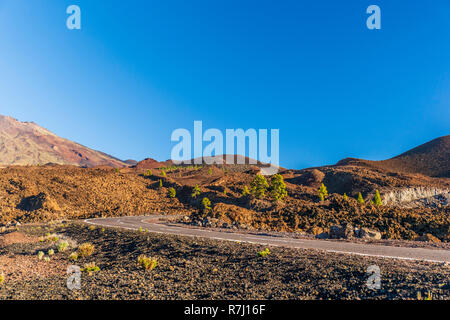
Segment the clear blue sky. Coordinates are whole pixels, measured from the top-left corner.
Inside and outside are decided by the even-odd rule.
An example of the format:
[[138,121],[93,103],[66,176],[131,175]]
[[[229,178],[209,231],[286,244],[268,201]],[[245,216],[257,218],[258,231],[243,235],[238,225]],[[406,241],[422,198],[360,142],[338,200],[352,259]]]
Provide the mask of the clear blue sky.
[[[113,1],[89,0],[0,0],[0,114],[9,115],[23,121],[33,121],[64,137],[123,159],[153,157],[161,161],[169,158],[171,149],[170,134],[176,128],[192,128],[194,120],[202,120],[205,128],[280,128],[280,164],[286,167],[299,168],[333,163],[347,156],[374,159],[388,158],[419,144],[450,132],[450,4],[448,0],[418,1],[342,0],[338,1],[186,0]],[[80,5],[82,12],[82,31],[71,31],[66,28],[66,7],[72,4]],[[366,8],[371,4],[380,5],[382,12],[382,30],[369,31],[366,27]]]

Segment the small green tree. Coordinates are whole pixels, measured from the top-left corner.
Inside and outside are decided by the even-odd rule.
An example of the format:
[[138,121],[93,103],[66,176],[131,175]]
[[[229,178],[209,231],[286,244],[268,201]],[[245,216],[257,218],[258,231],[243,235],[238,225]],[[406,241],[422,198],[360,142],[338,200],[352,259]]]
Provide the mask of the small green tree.
[[382,205],[382,202],[380,194],[378,189],[377,188],[375,195],[375,201],[374,199],[375,205],[380,206]]
[[197,196],[201,194],[201,191],[198,185],[196,184],[193,189],[192,194],[191,193],[192,198],[196,198]]
[[167,175],[164,169],[163,171],[162,169],[161,173],[163,177],[167,177]]
[[210,167],[208,171],[209,175],[212,175],[212,168]]
[[270,193],[272,197],[275,201],[281,200],[287,196],[286,186],[283,178],[280,174],[276,174],[272,177],[271,182]]
[[322,200],[320,201],[324,201],[324,199],[328,196],[328,192],[326,186],[322,183],[318,191],[319,195],[319,198]]
[[364,204],[365,202],[363,197],[362,196],[361,192],[359,192],[357,200],[360,204]]
[[171,198],[175,198],[176,196],[176,190],[172,187],[171,186],[168,190],[169,196]]
[[147,176],[151,176],[152,174],[152,170],[148,170],[147,172]]
[[242,192],[242,196],[245,197],[251,194],[250,193],[250,192],[247,186],[244,186],[244,188]]
[[266,192],[269,185],[265,177],[260,174],[257,174],[251,183],[251,185],[252,195],[258,199],[262,199],[265,195],[265,191]]
[[343,194],[344,201],[346,201],[347,203],[348,199],[348,195],[347,197],[346,193]]
[[159,188],[161,189],[163,186],[162,180],[160,178],[159,180]]
[[203,209],[205,212],[209,212],[211,209],[211,202],[206,196],[204,199],[203,197],[202,203]]
[[323,193],[319,193],[319,198],[322,203],[325,199],[324,194]]

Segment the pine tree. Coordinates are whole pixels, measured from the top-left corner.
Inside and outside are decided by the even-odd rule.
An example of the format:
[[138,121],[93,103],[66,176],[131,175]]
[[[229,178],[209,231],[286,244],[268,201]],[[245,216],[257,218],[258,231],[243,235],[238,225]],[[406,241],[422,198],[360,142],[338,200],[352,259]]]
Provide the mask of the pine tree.
[[260,174],[257,174],[251,184],[252,194],[252,195],[258,199],[262,199],[265,195],[265,193],[269,185],[265,177]]
[[360,204],[364,204],[365,202],[362,196],[361,192],[359,192],[357,200]]
[[382,202],[380,194],[378,189],[377,188],[375,195],[375,201],[374,199],[375,205],[379,206],[382,205]]
[[250,193],[250,192],[247,186],[244,186],[244,188],[242,192],[242,196],[245,197],[251,194]]
[[345,192],[343,196],[344,200],[344,201],[348,201],[348,197]]
[[159,188],[162,188],[163,186],[162,180],[160,178],[159,180]]
[[325,185],[322,183],[318,191],[319,195],[320,201],[324,201],[324,200],[328,195],[327,189]]
[[323,193],[319,193],[319,197],[321,202],[323,202],[325,200],[324,195]]
[[171,198],[175,198],[176,196],[176,190],[172,187],[171,186],[168,190],[169,196]]
[[286,186],[283,178],[280,174],[276,174],[272,177],[271,182],[271,187],[270,191],[272,198],[276,201],[281,200],[285,197],[287,196]]
[[167,177],[166,173],[163,169],[161,173],[163,177]]
[[211,209],[211,202],[206,196],[202,201],[203,209],[205,212],[209,212]]
[[193,189],[193,191],[191,195],[194,199],[195,198],[202,193],[201,192],[201,191],[198,185],[196,184]]

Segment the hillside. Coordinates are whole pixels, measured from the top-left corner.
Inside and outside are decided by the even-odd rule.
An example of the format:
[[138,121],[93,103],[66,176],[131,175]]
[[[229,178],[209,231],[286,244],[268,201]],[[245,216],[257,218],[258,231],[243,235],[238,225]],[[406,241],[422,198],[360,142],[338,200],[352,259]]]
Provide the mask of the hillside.
[[120,160],[98,151],[93,150],[69,140],[60,137],[32,122],[20,122],[13,118],[0,115],[0,166],[19,165],[43,165],[48,163],[73,165],[90,167],[101,166],[124,167],[128,165]]
[[379,161],[374,161],[350,158],[344,159],[338,162],[337,166],[355,165],[360,166],[372,167],[392,172],[403,173],[420,174],[432,177],[450,177],[450,135],[440,137],[412,149],[390,159]]

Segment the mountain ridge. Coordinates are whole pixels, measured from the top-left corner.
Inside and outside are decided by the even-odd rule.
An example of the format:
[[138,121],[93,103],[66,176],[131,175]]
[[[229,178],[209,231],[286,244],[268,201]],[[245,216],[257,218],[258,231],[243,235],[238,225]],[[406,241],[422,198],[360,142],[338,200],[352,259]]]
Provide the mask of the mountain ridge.
[[80,144],[58,136],[52,132],[40,126],[33,122],[22,122],[11,117],[0,115],[0,166],[21,165],[41,165],[49,163],[65,165],[73,165],[91,167],[100,166],[127,167],[126,163],[114,157],[100,151],[94,150]]

